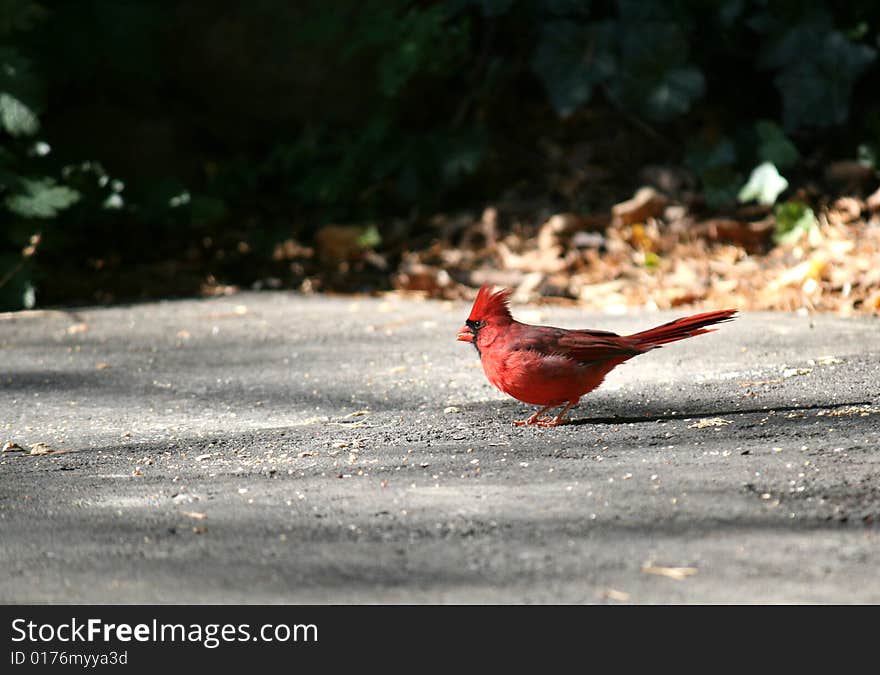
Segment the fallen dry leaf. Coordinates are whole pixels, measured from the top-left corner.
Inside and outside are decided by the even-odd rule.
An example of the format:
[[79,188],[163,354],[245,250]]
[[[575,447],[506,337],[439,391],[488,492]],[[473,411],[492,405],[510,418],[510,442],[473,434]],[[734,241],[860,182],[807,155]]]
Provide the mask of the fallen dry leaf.
[[835,201],[828,213],[829,220],[835,224],[848,224],[857,220],[861,215],[863,208],[866,208],[865,203],[858,199],[851,197],[841,197]]
[[72,335],[87,332],[89,328],[88,324],[82,322],[69,326],[66,331],[68,335]]
[[2,449],[2,452],[25,452],[24,448],[23,448],[17,443],[10,441],[5,443]]
[[539,249],[551,249],[562,244],[567,238],[576,232],[587,228],[588,224],[582,217],[576,214],[569,213],[553,214],[540,228],[537,237],[537,244]]
[[871,194],[866,200],[866,205],[869,210],[873,212],[880,211],[880,188],[879,188]]
[[739,386],[744,387],[759,386],[763,385],[776,384],[782,382],[782,378],[775,378],[777,379],[772,379],[756,381],[743,381],[739,383]]
[[698,568],[694,567],[677,567],[657,566],[650,562],[642,565],[641,570],[643,573],[667,577],[677,580],[681,580],[698,574]]
[[181,515],[198,520],[203,520],[207,518],[207,514],[203,512],[189,511],[184,511]]
[[30,455],[41,455],[50,454],[54,452],[52,448],[48,444],[44,442],[39,442],[30,446]]
[[818,412],[816,416],[828,416],[832,417],[853,416],[868,416],[872,414],[880,413],[880,408],[869,406],[848,406],[842,408],[830,410],[823,410]]
[[688,428],[702,429],[703,428],[716,427],[725,426],[731,424],[731,421],[716,417],[714,418],[707,418],[701,419],[689,425]]
[[319,230],[314,237],[321,260],[326,264],[336,264],[358,260],[362,255],[364,248],[360,242],[366,229],[357,226],[327,225]]
[[607,589],[602,592],[601,597],[603,599],[608,599],[613,600],[619,602],[628,602],[630,599],[630,594],[626,592],[613,589]]
[[312,248],[304,246],[292,239],[288,239],[276,245],[272,256],[273,260],[278,261],[293,260],[302,258],[307,259],[313,257],[314,251]]
[[413,260],[404,261],[392,279],[395,288],[399,291],[426,293],[429,297],[441,297],[445,289],[452,287],[452,280],[446,270],[439,266],[429,265]]
[[651,187],[643,187],[637,191],[632,199],[617,204],[611,209],[615,222],[624,225],[643,222],[649,218],[661,215],[669,202],[668,198]]
[[232,285],[219,284],[216,279],[210,274],[208,278],[200,287],[200,294],[207,297],[211,297],[228,296],[233,295],[239,292],[238,286]]
[[564,257],[564,249],[561,245],[557,245],[526,251],[521,254],[512,252],[505,243],[498,243],[497,252],[505,269],[529,273],[536,273],[552,274],[566,269],[572,262],[573,258]]
[[701,222],[694,231],[712,240],[732,242],[742,247],[749,252],[758,252],[765,246],[772,236],[775,224],[771,218],[756,222],[746,222],[733,219],[716,218]]

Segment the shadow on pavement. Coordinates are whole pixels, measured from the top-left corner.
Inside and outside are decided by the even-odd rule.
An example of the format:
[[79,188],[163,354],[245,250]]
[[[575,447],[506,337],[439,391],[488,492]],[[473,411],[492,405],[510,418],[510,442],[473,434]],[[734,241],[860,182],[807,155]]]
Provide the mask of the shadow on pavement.
[[813,411],[833,409],[841,409],[850,407],[871,405],[871,401],[855,401],[849,402],[795,406],[778,406],[759,408],[729,410],[708,410],[684,412],[675,414],[648,414],[637,416],[609,416],[572,419],[567,423],[572,426],[598,424],[608,425],[621,424],[631,424],[664,421],[678,421],[699,417],[720,416],[734,416],[738,415],[779,413],[803,411]]

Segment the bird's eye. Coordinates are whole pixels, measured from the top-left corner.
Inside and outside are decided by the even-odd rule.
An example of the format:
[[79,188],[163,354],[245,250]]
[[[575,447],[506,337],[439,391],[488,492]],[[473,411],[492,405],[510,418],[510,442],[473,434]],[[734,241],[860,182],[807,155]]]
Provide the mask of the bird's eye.
[[475,328],[479,328],[483,326],[484,322],[482,320],[478,320],[474,322],[474,326]]

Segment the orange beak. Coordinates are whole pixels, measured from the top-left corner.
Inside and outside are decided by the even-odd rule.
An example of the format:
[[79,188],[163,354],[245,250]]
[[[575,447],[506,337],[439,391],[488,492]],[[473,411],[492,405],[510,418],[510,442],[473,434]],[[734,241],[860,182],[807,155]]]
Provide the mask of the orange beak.
[[474,337],[473,332],[469,326],[465,325],[459,331],[456,338],[458,341],[473,342]]

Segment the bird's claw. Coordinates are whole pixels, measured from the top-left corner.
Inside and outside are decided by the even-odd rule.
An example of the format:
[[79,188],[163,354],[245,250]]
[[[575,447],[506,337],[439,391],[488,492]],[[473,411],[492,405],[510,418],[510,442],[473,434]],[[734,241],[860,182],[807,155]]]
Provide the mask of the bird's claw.
[[565,424],[568,420],[561,418],[557,416],[551,419],[543,418],[535,422],[536,425],[542,427],[553,427]]
[[541,425],[542,422],[546,421],[546,418],[536,419],[529,418],[524,420],[516,420],[512,423],[516,426],[537,425]]
[[558,426],[567,422],[567,420],[561,418],[557,416],[558,417],[550,418],[546,417],[533,419],[530,418],[525,420],[517,420],[512,423],[516,426],[532,425],[540,427],[553,427]]

